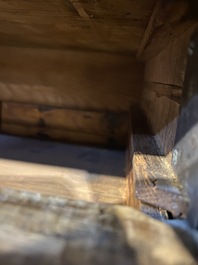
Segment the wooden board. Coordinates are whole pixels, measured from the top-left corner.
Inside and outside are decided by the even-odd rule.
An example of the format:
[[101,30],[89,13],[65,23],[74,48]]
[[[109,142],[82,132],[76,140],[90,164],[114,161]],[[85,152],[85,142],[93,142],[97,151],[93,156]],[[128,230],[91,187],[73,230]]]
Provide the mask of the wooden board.
[[[163,221],[169,218],[168,217],[167,211],[159,207],[160,203],[159,204],[153,203],[153,201],[151,199],[151,195],[149,199],[148,198],[148,191],[146,190],[140,190],[145,193],[143,195],[142,193],[142,197],[139,200],[139,196],[137,196],[136,189],[140,188],[138,187],[137,186],[135,181],[133,166],[127,175],[127,179],[126,198],[126,205],[130,207],[134,208],[151,217],[155,219]],[[143,196],[147,197],[147,201],[146,199],[142,200],[142,198]]]
[[182,32],[182,34],[176,38],[159,53],[152,58],[146,62],[145,73],[145,81],[158,83],[161,84],[166,84],[176,86],[182,88],[183,86],[185,75],[187,60],[188,47],[190,40],[191,35],[192,37],[192,31],[185,33]]
[[187,196],[178,178],[164,156],[161,155],[154,137],[147,135],[133,135],[133,143],[135,152],[133,158],[133,183],[135,190],[135,197],[141,201],[153,206],[158,207],[170,212],[173,217],[185,216],[187,212],[188,201]]
[[132,104],[140,99],[143,86],[142,84],[143,66],[132,57],[88,52],[48,49],[40,49],[8,47],[0,46],[0,101],[8,101],[26,103],[32,103],[51,106],[60,106],[75,109],[125,111],[129,109]]
[[157,2],[151,17],[146,30],[140,46],[138,53],[138,57],[145,61],[146,61],[156,56],[159,52],[163,50],[182,35],[186,34],[190,36],[194,32],[198,25],[197,14],[198,10],[198,6],[196,1],[190,1],[186,0],[178,1],[162,1],[157,1]]
[[[127,144],[126,157],[126,205],[127,205],[136,209],[156,219],[160,220],[164,220],[168,218],[167,215],[167,211],[160,208],[161,207],[156,207],[156,205],[149,204],[142,201],[137,198],[136,193],[137,189],[135,181],[133,164],[134,148],[135,147],[134,143],[133,134],[137,133],[141,135],[142,128],[145,134],[145,126],[146,126],[145,122],[146,122],[141,110],[137,107],[136,110],[134,109],[132,113],[132,117],[130,129],[129,134],[130,136]],[[135,118],[137,111],[139,114],[139,118],[141,121],[141,123]]]
[[177,124],[181,101],[183,91],[183,87],[186,69],[188,53],[188,48],[192,31],[183,32],[183,33],[175,39],[170,42],[168,46],[164,48],[161,52],[148,61],[146,62],[145,71],[145,88],[143,95],[142,105],[153,133],[156,135],[156,138],[160,148],[165,155],[169,155],[169,161],[171,158],[171,150],[174,148]]
[[125,0],[124,5],[122,0],[106,1],[107,0],[86,1],[80,0],[76,1],[70,0],[65,1],[59,0],[50,0],[44,3],[40,0],[34,1],[28,1],[25,3],[21,0],[13,0],[5,1],[1,0],[0,3],[0,43],[6,45],[59,48],[64,49],[70,47],[75,48],[124,53],[135,53],[137,50],[144,32],[149,17],[152,11],[154,0],[143,0],[140,4],[138,0]]
[[126,143],[126,136],[128,135],[129,121],[129,113],[125,112],[109,112],[78,110],[50,107],[49,106],[35,105],[8,103],[2,102],[2,123],[1,128],[2,132],[19,135],[40,137],[39,136],[53,139],[85,144],[91,144],[115,147],[124,147]]
[[175,141],[177,122],[179,113],[181,97],[182,90],[177,87],[166,85],[154,83],[147,83],[144,94],[144,100],[142,103],[142,105],[153,133],[156,135],[156,139],[160,148],[162,153],[166,155],[171,151],[174,145]]
[[125,204],[126,199],[125,194],[126,182],[124,176],[124,152],[114,151],[59,144],[51,142],[44,142],[15,137],[1,136],[0,141],[0,165],[1,169],[0,176],[0,187],[18,189],[25,191],[32,191],[44,194],[79,200],[84,200],[92,202],[100,202],[120,204]]
[[196,265],[198,258],[198,250],[196,238],[197,232],[186,231],[180,228],[170,227],[167,225],[154,220],[131,208],[120,206],[112,206],[100,204],[89,204],[84,202],[64,200],[57,198],[38,196],[37,194],[17,193],[10,191],[1,191],[0,196],[0,264],[13,265],[17,263],[22,265],[35,263],[39,265],[70,264],[76,265],[83,264],[91,265],[91,264],[102,265],[107,265],[111,263],[116,265],[125,264],[144,265],[157,264],[162,265],[189,264]]

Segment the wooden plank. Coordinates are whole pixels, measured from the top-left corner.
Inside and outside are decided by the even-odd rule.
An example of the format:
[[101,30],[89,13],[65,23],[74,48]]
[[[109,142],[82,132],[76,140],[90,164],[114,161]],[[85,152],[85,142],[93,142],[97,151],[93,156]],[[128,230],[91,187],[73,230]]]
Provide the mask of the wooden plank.
[[196,30],[197,26],[197,21],[186,21],[188,22],[184,22],[178,25],[167,26],[164,28],[163,29],[159,28],[159,29],[152,38],[153,39],[145,50],[140,59],[146,61],[152,58],[162,50],[166,47],[173,41],[184,33],[191,34]]
[[148,18],[151,12],[154,1],[142,0],[141,4],[136,0],[126,0],[124,4],[121,0],[112,1],[96,1],[92,2],[80,0],[76,1],[49,0],[48,2],[44,3],[41,1],[32,2],[30,1],[24,4],[22,0],[8,0],[7,2],[0,0],[0,15],[1,19],[0,23],[1,43],[5,45],[60,48],[63,49],[70,47],[78,49],[96,50],[109,52],[124,53],[129,53],[134,54],[137,50],[145,29]]
[[[148,196],[148,191],[146,190],[144,190],[145,194],[142,195],[141,200],[137,198],[140,196],[137,196],[136,189],[138,188],[136,185],[133,173],[133,168],[130,169],[132,170],[128,173],[127,178],[127,183],[126,196],[127,200],[126,201],[126,205],[136,209],[146,214],[155,219],[163,221],[163,220],[168,219],[167,211],[162,209],[158,206],[156,207],[152,200],[151,201],[151,196],[146,200],[142,200],[142,197],[145,196],[145,197]],[[146,203],[143,202],[145,201]],[[149,202],[150,204],[147,203]]]
[[[130,131],[130,135],[129,140],[127,145],[126,160],[126,205],[127,205],[136,209],[156,219],[161,220],[167,219],[167,213],[166,211],[152,205],[146,204],[142,201],[137,198],[136,193],[136,185],[134,176],[133,163],[134,150],[133,135],[135,133],[139,133],[141,134],[140,130],[142,129],[142,125],[138,124],[138,121],[134,119],[135,114],[137,111],[140,113],[139,117],[142,122],[144,119],[141,115],[141,110],[137,110],[139,109],[137,107],[136,112],[134,108],[134,113],[132,113],[132,119]],[[141,128],[138,127],[141,126]],[[132,129],[133,126],[133,131]]]
[[[98,145],[102,142],[107,144],[110,140],[115,142],[119,142],[119,146],[123,141],[123,145],[127,134],[128,134],[129,122],[129,114],[125,112],[116,113],[114,112],[101,112],[81,110],[75,110],[63,108],[58,108],[46,106],[10,103],[3,102],[2,107],[2,122],[3,124],[2,131],[12,133],[10,132],[17,133],[17,124],[21,129],[21,133],[25,135],[25,130],[27,130],[31,136],[44,133],[52,138],[58,139],[60,133],[60,140],[63,139],[72,138],[72,133],[74,133],[74,139],[70,139],[74,142],[78,140],[79,144],[83,139],[83,136],[86,140],[85,143],[92,142],[96,133],[95,139],[100,138],[101,134],[101,140],[99,140]],[[24,133],[22,132],[22,128],[24,128]],[[97,144],[96,139],[94,144]],[[90,134],[90,140],[88,139]]]
[[156,134],[156,138],[161,149],[166,156],[174,146],[179,112],[186,69],[188,54],[188,47],[192,31],[182,33],[179,37],[174,40],[158,54],[146,63],[145,72],[145,90],[143,94],[143,98],[142,105],[153,133]]
[[[152,29],[152,32],[149,39],[147,36],[147,44],[148,45],[144,44],[145,48],[140,55],[142,60],[146,61],[153,57],[155,57],[160,51],[164,49],[172,42],[180,36],[184,34],[190,35],[194,32],[197,27],[198,23],[197,17],[195,14],[198,9],[198,5],[194,2],[183,0],[185,1],[161,1],[161,6],[158,10],[157,14],[155,14],[155,18],[151,19],[152,24],[156,28]],[[147,34],[150,29],[151,25],[149,24],[145,34]]]
[[146,87],[144,93],[144,99],[142,103],[143,108],[149,124],[153,132],[156,136],[156,138],[162,153],[166,155],[171,151],[173,147],[175,142],[177,123],[179,113],[181,97],[181,90],[177,87],[167,85],[152,83],[146,83]]
[[154,206],[159,207],[170,212],[174,217],[178,217],[187,213],[187,209],[188,201],[186,194],[182,186],[169,163],[167,162],[166,157],[161,156],[161,155],[154,137],[146,135],[133,135],[134,143],[134,148],[135,152],[133,158],[133,164],[135,195],[137,199],[144,202]]
[[146,81],[177,86],[179,87],[183,87],[184,80],[186,68],[188,51],[188,47],[192,33],[190,30],[189,32],[183,33],[175,39],[168,45],[159,53],[154,56],[154,57],[147,61],[145,69],[145,79]]
[[[163,265],[164,261],[168,265],[182,264],[185,265],[191,264],[196,265],[198,257],[197,245],[195,232],[186,231],[182,229],[172,227],[154,220],[143,214],[128,207],[118,206],[112,206],[100,204],[89,204],[84,202],[64,200],[57,198],[50,198],[37,195],[39,194],[17,193],[9,191],[1,191],[0,200],[0,223],[1,227],[0,236],[0,261],[2,264],[13,265],[16,261],[23,265],[36,261],[37,265],[68,264],[76,265],[80,263],[89,265],[93,264],[93,259],[96,265],[106,265],[112,262],[116,265],[125,264],[139,264],[143,265],[156,264]],[[99,256],[98,249],[101,251]]]
[[147,44],[152,34],[155,29],[155,20],[158,13],[161,7],[161,1],[156,1],[155,5],[153,9],[153,11],[149,20],[149,22],[146,29],[142,40],[140,46],[138,50],[137,57],[138,58],[140,58],[141,55],[145,48],[145,47]]
[[0,46],[0,56],[1,60],[0,69],[0,100],[22,103],[39,104],[43,105],[65,107],[75,109],[124,111],[128,110],[132,104],[140,99],[142,87],[142,77],[143,71],[142,64],[136,62],[135,58],[124,56],[87,52],[49,49],[37,49],[10,47]]
[[0,154],[0,165],[1,169],[0,176],[0,187],[16,189],[35,192],[52,196],[57,196],[77,200],[83,200],[91,202],[99,202],[121,204],[125,204],[126,200],[125,193],[126,181],[124,177],[124,154],[114,151],[102,150],[95,148],[88,148],[84,147],[59,144],[51,142],[45,142],[29,140],[23,138],[3,137],[1,135],[0,142],[1,149]]
[[88,145],[107,146],[109,145],[108,138],[107,136],[88,133],[79,132],[75,131],[68,131],[60,129],[46,128],[24,125],[16,124],[2,123],[1,128],[1,132],[4,133],[11,135],[15,135],[28,137],[35,138],[43,140],[55,140],[57,141],[71,143]]

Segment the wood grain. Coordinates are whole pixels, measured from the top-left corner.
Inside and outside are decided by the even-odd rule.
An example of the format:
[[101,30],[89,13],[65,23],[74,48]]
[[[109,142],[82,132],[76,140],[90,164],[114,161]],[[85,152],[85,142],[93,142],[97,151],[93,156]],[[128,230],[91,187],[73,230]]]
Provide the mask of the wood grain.
[[[134,140],[133,135],[137,133],[138,130],[138,133],[140,129],[139,127],[140,125],[138,121],[134,119],[135,115],[138,110],[139,114],[139,118],[141,119],[141,123],[147,122],[145,121],[145,116],[144,118],[140,115],[141,111],[137,107],[136,112],[132,113],[132,117],[130,129],[129,134],[130,136],[127,144],[126,155],[126,205],[134,208],[154,218],[159,220],[163,220],[167,219],[167,211],[162,209],[154,204],[150,203],[152,202],[147,200],[143,201],[138,198],[136,193],[138,188],[136,184],[135,179],[133,164],[133,160],[134,152],[138,150],[134,149],[137,148],[137,143],[134,143]],[[143,125],[145,127],[145,123],[144,125],[141,124],[141,128],[142,128]],[[144,132],[145,134],[145,130],[144,128]]]
[[146,29],[142,40],[138,50],[137,56],[139,59],[142,54],[144,50],[147,45],[150,38],[153,33],[153,32],[155,29],[155,22],[156,16],[157,16],[159,11],[161,8],[161,1],[156,1],[150,18]]
[[161,51],[165,49],[169,45],[182,35],[191,35],[196,29],[198,25],[197,15],[193,15],[197,12],[198,4],[185,0],[180,1],[158,1],[159,3],[154,11],[150,21],[148,24],[143,40],[144,46],[144,50],[142,47],[138,54],[138,55],[142,60],[146,61],[154,57]]
[[0,70],[0,101],[7,101],[55,106],[64,107],[75,109],[125,111],[129,109],[132,104],[140,99],[143,87],[142,82],[143,69],[142,64],[138,63],[133,57],[88,52],[48,49],[37,49],[10,47],[0,46],[0,55],[1,59]]
[[175,39],[165,48],[153,58],[146,62],[145,71],[145,89],[143,93],[142,105],[149,122],[150,127],[155,135],[162,152],[166,155],[173,149],[175,142],[176,132],[179,113],[182,95],[188,55],[188,47],[192,33],[192,29],[183,33]]
[[171,85],[177,86],[182,88],[183,86],[186,68],[188,47],[192,33],[192,31],[186,33],[185,32],[176,38],[159,53],[152,58],[146,62],[145,73],[145,81]]
[[126,181],[124,177],[124,169],[119,169],[119,164],[122,168],[122,153],[114,151],[108,151],[97,149],[78,146],[78,147],[54,143],[52,142],[32,141],[22,138],[5,137],[1,139],[0,165],[1,169],[0,176],[0,187],[18,189],[25,191],[31,191],[53,196],[78,200],[83,200],[91,202],[100,202],[120,204],[125,204],[126,199],[125,194]]
[[166,155],[171,151],[174,145],[175,141],[177,124],[180,106],[182,90],[177,87],[166,85],[154,83],[147,83],[144,94],[144,100],[142,103],[142,105],[153,133],[155,133],[158,144],[161,149],[162,153]]
[[[27,136],[45,136],[53,139],[81,143],[83,144],[108,145],[124,147],[126,142],[126,136],[128,135],[129,121],[129,113],[125,112],[107,112],[95,111],[77,110],[62,108],[49,107],[49,106],[8,103],[2,102],[2,132],[22,135]],[[72,132],[74,136],[72,137]]]
[[57,198],[38,196],[38,194],[21,193],[17,193],[10,191],[1,191],[0,198],[0,223],[1,227],[0,236],[0,263],[10,265],[18,263],[22,265],[28,264],[32,264],[36,261],[37,265],[68,264],[76,265],[80,263],[89,265],[93,264],[93,260],[96,265],[107,265],[111,262],[116,265],[125,264],[143,265],[156,264],[162,265],[189,264],[196,265],[198,257],[197,250],[196,234],[178,228],[174,228],[160,222],[156,221],[141,213],[128,207],[118,206],[112,206],[100,204],[89,204],[84,202],[65,200]]
[[42,1],[29,1],[25,3],[21,0],[14,0],[4,1],[0,0],[0,19],[1,44],[8,45],[36,47],[47,47],[64,49],[70,47],[77,49],[82,49],[134,54],[137,50],[145,29],[149,16],[152,11],[154,0],[144,0],[140,3],[136,0],[126,0],[124,4],[122,0],[100,1],[84,1],[80,0],[76,1],[69,0],[65,1],[59,0],[50,0],[45,3]]
[[161,156],[160,152],[153,136],[143,135],[133,135],[134,147],[135,152],[133,158],[133,166],[134,182],[135,194],[136,198],[141,201],[170,212],[174,217],[178,217],[183,214],[186,215],[187,211],[188,201],[187,196],[178,178],[164,156]]

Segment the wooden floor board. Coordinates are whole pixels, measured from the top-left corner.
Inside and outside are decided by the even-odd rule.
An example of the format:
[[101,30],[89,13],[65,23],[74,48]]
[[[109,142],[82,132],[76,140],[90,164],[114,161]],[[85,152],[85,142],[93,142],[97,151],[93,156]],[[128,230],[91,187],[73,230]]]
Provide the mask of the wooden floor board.
[[43,194],[57,196],[71,199],[82,200],[93,202],[99,202],[121,204],[125,204],[125,189],[124,166],[124,160],[125,156],[124,152],[70,145],[61,144],[53,142],[46,142],[2,135],[0,137],[0,188],[11,188],[21,190],[37,192]]

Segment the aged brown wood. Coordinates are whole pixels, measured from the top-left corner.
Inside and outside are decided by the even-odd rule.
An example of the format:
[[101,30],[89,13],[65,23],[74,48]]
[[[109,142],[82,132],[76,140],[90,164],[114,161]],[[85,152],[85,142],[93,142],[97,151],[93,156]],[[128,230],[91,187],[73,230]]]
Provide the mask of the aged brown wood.
[[28,191],[38,192],[44,194],[79,200],[84,200],[92,202],[100,202],[122,204],[126,204],[126,195],[125,193],[126,181],[124,177],[124,173],[120,167],[124,167],[124,163],[122,163],[122,153],[116,151],[102,150],[95,148],[90,148],[79,146],[66,145],[50,142],[44,142],[15,137],[10,137],[1,136],[0,141],[0,165],[1,169],[0,176],[0,187],[18,189]]
[[167,155],[172,149],[174,145],[178,118],[181,98],[181,89],[172,86],[153,83],[147,83],[145,90],[144,96],[144,100],[142,104],[144,109],[150,126],[153,132],[156,136],[157,141],[159,146],[164,154]]
[[146,45],[147,45],[150,38],[153,33],[153,32],[155,29],[155,20],[158,13],[161,7],[161,1],[156,1],[155,5],[153,9],[153,11],[149,20],[149,22],[145,31],[144,36],[141,42],[141,44],[138,50],[137,56],[139,59],[142,54],[144,50]]
[[49,128],[45,128],[33,126],[24,125],[16,124],[2,123],[1,125],[1,129],[2,133],[5,133],[11,135],[25,136],[26,137],[35,138],[43,140],[53,140],[61,142],[78,144],[94,146],[102,147],[119,148],[123,148],[125,140],[121,138],[121,142],[117,141],[117,142],[112,139],[114,138],[108,138],[108,136],[106,135],[100,135],[93,133],[86,133],[78,131],[67,131],[60,129]]
[[[156,56],[146,62],[145,71],[145,89],[143,95],[142,105],[151,128],[156,137],[158,144],[164,154],[167,156],[174,146],[179,112],[183,87],[186,68],[188,46],[192,32],[190,31],[183,34],[174,40]],[[170,156],[169,161],[171,158],[171,154]]]
[[198,259],[197,250],[197,244],[195,240],[195,235],[186,231],[170,227],[165,224],[156,221],[137,211],[127,207],[119,206],[111,206],[100,204],[90,204],[78,201],[72,201],[49,197],[43,197],[38,194],[20,193],[7,190],[8,191],[1,191],[0,198],[0,223],[1,225],[0,238],[1,245],[0,250],[0,264],[5,264],[10,265],[20,263],[21,265],[34,262],[40,265],[49,264],[94,264],[107,264],[111,263],[116,264],[129,264],[142,265],[155,264],[170,265],[181,264],[186,265],[190,264],[195,265]]
[[[38,105],[34,105],[10,103],[2,102],[2,132],[27,136],[44,137],[53,139],[86,144],[102,145],[116,147],[125,147],[126,141],[126,135],[128,134],[129,122],[129,113],[125,112],[109,112],[78,110],[64,108],[60,108]],[[74,135],[72,139],[72,134]]]
[[25,103],[64,107],[75,109],[94,110],[101,110],[124,111],[128,110],[133,103],[139,101],[141,95],[143,78],[142,80],[143,71],[142,64],[138,63],[135,59],[127,56],[114,55],[110,54],[50,49],[38,49],[19,47],[10,47],[0,46],[0,56],[1,60],[0,69],[0,100]]
[[138,54],[138,57],[145,61],[146,61],[157,55],[160,51],[164,49],[172,42],[176,39],[183,34],[187,34],[191,35],[193,31],[197,28],[198,24],[197,16],[193,14],[195,14],[198,7],[196,3],[191,1],[183,0],[181,1],[158,1],[162,4],[159,3],[153,13],[149,22],[142,42],[144,42],[143,46],[146,47],[143,49],[141,48]]
[[76,49],[97,50],[102,51],[122,53],[136,53],[144,33],[145,28],[149,17],[152,11],[154,0],[143,0],[140,5],[139,0],[126,0],[123,4],[122,0],[83,1],[81,0],[76,1],[70,0],[65,1],[59,0],[51,0],[44,3],[41,1],[28,1],[25,3],[21,0],[12,0],[6,1],[0,0],[1,19],[0,24],[1,39],[0,43],[4,45],[24,46],[35,47],[47,47],[64,49],[70,47]]
[[176,38],[159,53],[152,58],[146,62],[145,73],[145,81],[152,82],[169,85],[177,86],[178,88],[182,88],[183,86],[186,68],[188,46],[192,33],[191,31],[186,33],[185,32]]

